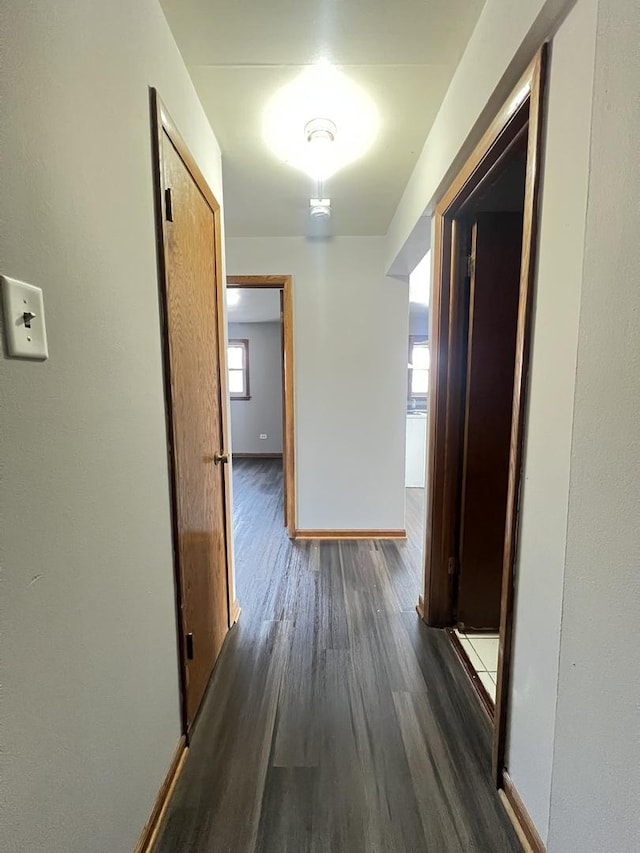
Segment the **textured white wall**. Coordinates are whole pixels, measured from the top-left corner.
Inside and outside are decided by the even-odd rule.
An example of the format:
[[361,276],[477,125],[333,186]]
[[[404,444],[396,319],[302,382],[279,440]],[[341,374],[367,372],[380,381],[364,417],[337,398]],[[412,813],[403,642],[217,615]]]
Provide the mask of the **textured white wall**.
[[640,78],[640,7],[635,0],[599,0],[598,11],[591,159],[575,399],[558,696],[549,839],[549,853],[634,853],[640,849],[640,584],[640,292],[637,257],[640,186],[640,102],[637,95]]
[[550,61],[537,271],[526,434],[521,500],[514,645],[507,767],[543,840],[547,835],[553,752],[564,562],[565,558],[571,440],[587,194],[597,0],[580,0],[553,39]]
[[133,849],[167,769],[180,732],[170,519],[158,307],[148,86],[156,85],[216,195],[221,200],[220,152],[156,0],[30,2],[9,0],[1,6],[2,101],[0,271],[44,287],[50,357],[44,364],[0,358],[1,409],[2,715],[2,750],[0,848],[8,853],[128,853]]
[[384,238],[341,237],[328,241],[311,241],[300,238],[240,238],[227,240],[228,274],[293,274],[296,444],[298,527],[302,529],[402,529],[404,525],[404,463],[408,313],[408,285],[389,281],[383,274]]
[[[233,452],[253,453],[282,452],[283,437],[282,424],[282,357],[281,324],[277,322],[228,324],[228,338],[248,339],[249,343],[249,358],[250,400],[231,400],[231,428]],[[267,434],[267,440],[260,440],[259,434]]]

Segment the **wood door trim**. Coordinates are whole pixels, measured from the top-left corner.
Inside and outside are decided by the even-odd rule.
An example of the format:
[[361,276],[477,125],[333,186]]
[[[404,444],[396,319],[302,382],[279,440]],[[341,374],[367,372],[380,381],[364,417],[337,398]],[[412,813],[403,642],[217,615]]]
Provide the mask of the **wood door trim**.
[[[171,368],[166,328],[167,310],[165,303],[167,284],[167,272],[166,197],[164,191],[164,162],[162,150],[163,133],[168,137],[213,213],[214,229],[215,293],[217,310],[218,354],[220,367],[221,423],[221,434],[224,446],[228,446],[229,427],[227,408],[223,403],[227,397],[227,388],[225,338],[223,321],[225,300],[222,256],[221,213],[219,204],[155,88],[150,87],[150,97],[155,207],[156,245],[160,292],[161,334],[162,341],[165,409],[171,509],[176,613],[176,638],[178,651],[182,732],[188,742],[188,724],[186,678],[187,670],[183,638],[185,634],[182,611],[183,594],[178,551],[178,521],[172,445],[174,430],[170,383]],[[236,622],[241,611],[234,594],[235,587],[231,544],[232,536],[230,495],[231,491],[229,466],[225,464],[223,477],[224,491],[226,572],[227,584],[227,615],[229,628]]]
[[228,287],[262,289],[268,288],[280,290],[282,294],[283,354],[283,455],[285,506],[285,524],[290,538],[295,538],[297,517],[296,481],[295,424],[294,367],[293,280],[291,275],[266,275],[234,276],[228,275],[226,281]]
[[153,849],[163,818],[170,803],[176,784],[181,773],[188,753],[185,736],[181,735],[171,760],[165,777],[155,799],[149,816],[144,826],[133,853],[150,853]]
[[502,585],[500,637],[495,714],[496,728],[493,747],[492,766],[496,786],[500,786],[505,765],[506,741],[508,721],[508,696],[510,684],[513,637],[513,617],[519,517],[519,508],[531,338],[533,296],[535,283],[535,263],[537,252],[537,228],[543,121],[543,102],[548,50],[545,44],[536,57],[531,70],[528,146],[523,229],[523,239],[514,385],[505,542]]
[[499,792],[502,802],[524,848],[527,853],[545,853],[546,849],[518,793],[508,772],[504,770],[502,774],[502,780]]
[[509,479],[502,582],[500,639],[492,764],[495,784],[501,786],[505,757],[508,695],[511,657],[515,567],[527,376],[530,345],[542,126],[542,101],[547,55],[547,44],[540,49],[473,152],[435,207],[433,314],[431,355],[433,376],[429,401],[429,478],[427,502],[424,592],[418,603],[418,612],[430,626],[445,627],[453,623],[453,598],[449,570],[450,557],[455,558],[455,532],[457,517],[454,499],[459,457],[460,406],[455,393],[459,328],[456,315],[460,233],[454,218],[464,214],[465,207],[527,127],[527,162],[521,271],[509,469]]

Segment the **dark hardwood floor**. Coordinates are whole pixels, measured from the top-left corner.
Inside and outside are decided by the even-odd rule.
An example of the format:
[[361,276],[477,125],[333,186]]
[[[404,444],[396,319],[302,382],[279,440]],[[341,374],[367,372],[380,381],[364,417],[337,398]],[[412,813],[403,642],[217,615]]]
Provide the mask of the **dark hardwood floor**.
[[237,590],[243,614],[226,641],[201,712],[185,766],[161,829],[155,852],[206,851],[213,853],[371,853],[375,851],[409,851],[494,853],[521,849],[490,779],[490,732],[485,718],[443,632],[429,629],[416,616],[415,570],[403,560],[408,542],[293,543],[285,536],[282,513],[281,468],[279,461],[234,461],[234,524]]
[[405,523],[407,535],[407,542],[400,545],[403,560],[411,571],[413,578],[412,585],[414,605],[423,587],[424,560],[423,562],[424,544],[425,502],[425,489],[417,487],[407,487],[405,491],[406,501]]

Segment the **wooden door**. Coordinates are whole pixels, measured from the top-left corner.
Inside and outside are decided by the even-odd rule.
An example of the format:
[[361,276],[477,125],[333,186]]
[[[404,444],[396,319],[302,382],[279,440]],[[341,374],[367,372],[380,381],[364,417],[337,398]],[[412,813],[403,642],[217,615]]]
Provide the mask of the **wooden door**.
[[215,213],[164,130],[161,136],[161,157],[165,197],[165,315],[170,394],[172,454],[175,522],[184,671],[184,698],[187,728],[193,722],[229,626],[229,615],[224,485],[224,461],[215,457],[223,450],[222,405],[218,333]]
[[477,216],[472,233],[472,272],[470,282],[466,389],[459,545],[459,569],[457,607],[458,622],[468,628],[499,629],[508,482],[522,242],[522,213],[490,213]]

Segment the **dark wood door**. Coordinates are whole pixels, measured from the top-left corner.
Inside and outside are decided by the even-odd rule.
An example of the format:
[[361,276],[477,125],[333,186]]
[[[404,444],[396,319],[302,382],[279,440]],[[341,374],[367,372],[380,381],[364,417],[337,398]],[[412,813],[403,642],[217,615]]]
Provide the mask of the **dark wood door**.
[[492,213],[477,216],[472,233],[472,269],[470,288],[463,463],[461,486],[458,593],[457,602],[458,622],[467,627],[498,630],[499,626],[513,397],[522,240],[522,213]]
[[187,727],[193,722],[228,629],[227,545],[225,532],[224,461],[215,462],[216,453],[223,450],[222,415],[216,284],[215,214],[167,135],[162,132],[163,187],[170,190],[170,202],[165,229],[166,332],[168,347],[175,519],[179,581]]

